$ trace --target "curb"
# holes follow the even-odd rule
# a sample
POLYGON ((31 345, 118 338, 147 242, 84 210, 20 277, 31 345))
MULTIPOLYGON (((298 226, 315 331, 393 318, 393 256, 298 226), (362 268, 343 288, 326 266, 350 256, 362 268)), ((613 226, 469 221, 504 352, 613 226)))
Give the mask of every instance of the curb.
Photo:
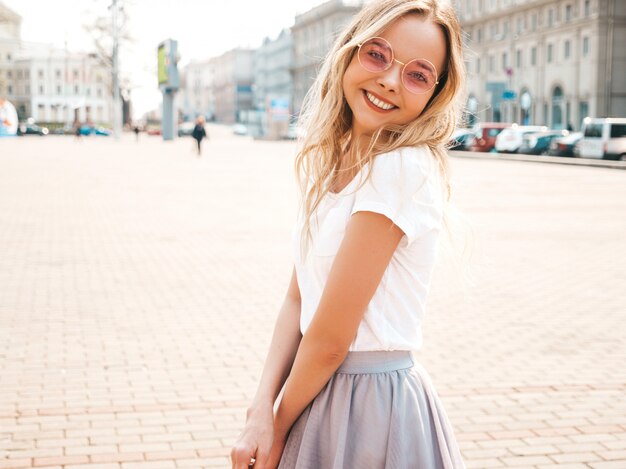
POLYGON ((449 156, 471 159, 480 159, 510 161, 523 161, 539 163, 561 164, 565 165, 594 167, 616 169, 626 170, 626 161, 602 160, 598 160, 585 158, 567 157, 541 156, 513 154, 505 154, 462 151, 449 151, 449 156))

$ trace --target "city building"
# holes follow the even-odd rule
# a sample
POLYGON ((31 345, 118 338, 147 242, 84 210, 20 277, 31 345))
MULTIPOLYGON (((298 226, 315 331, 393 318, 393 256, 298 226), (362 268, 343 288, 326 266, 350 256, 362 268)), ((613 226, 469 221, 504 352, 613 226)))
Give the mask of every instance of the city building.
POLYGON ((553 128, 580 128, 582 120, 588 116, 626 116, 626 50, 623 46, 626 39, 626 3, 622 0, 461 0, 456 3, 460 19, 467 38, 466 59, 469 74, 467 110, 469 123, 475 120, 512 122, 547 125, 553 128))
POLYGON ((13 102, 20 116, 33 118, 38 122, 71 124, 77 121, 95 124, 110 124, 112 102, 109 76, 106 69, 93 54, 75 53, 53 49, 42 50, 24 49, 15 56, 13 71, 14 78, 12 92, 8 94, 9 100, 13 102))
POLYGON ((0 97, 7 97, 12 94, 13 88, 13 62, 16 52, 19 51, 21 42, 20 39, 21 17, 0 2, 0 97))
POLYGON ((266 38, 263 43, 255 52, 254 69, 254 105, 260 130, 257 134, 273 138, 286 137, 291 114, 293 114, 293 87, 291 73, 293 62, 292 36, 289 30, 284 28, 276 39, 266 38))
POLYGON ((16 108, 20 121, 30 117, 40 122, 63 124, 71 124, 77 120, 97 124, 109 124, 112 105, 109 73, 100 63, 94 54, 76 53, 55 49, 46 44, 33 43, 22 41, 20 35, 21 17, 0 2, 0 96, 12 102, 16 108))
POLYGON ((237 48, 226 52, 220 56, 210 59, 214 72, 211 92, 215 103, 215 120, 225 123, 246 122, 248 118, 248 114, 253 108, 253 93, 252 95, 254 50, 250 49, 237 48))
POLYGON ((215 115, 215 98, 213 93, 214 69, 214 63, 210 60, 192 61, 183 68, 181 72, 181 88, 176 97, 178 110, 182 115, 183 120, 190 121, 201 115, 208 120, 212 120, 215 115))
POLYGON ((313 83, 322 62, 330 50, 334 41, 344 28, 352 19, 355 14, 360 11, 364 2, 360 0, 330 0, 306 12, 296 16, 294 24, 291 29, 293 38, 294 62, 292 71, 293 75, 293 112, 298 116, 305 96, 313 83))

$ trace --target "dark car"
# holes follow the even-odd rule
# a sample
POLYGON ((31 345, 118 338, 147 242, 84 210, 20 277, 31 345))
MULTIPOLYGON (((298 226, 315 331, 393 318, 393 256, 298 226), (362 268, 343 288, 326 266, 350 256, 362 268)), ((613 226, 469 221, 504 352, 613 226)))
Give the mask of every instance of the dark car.
POLYGON ((574 133, 570 133, 568 136, 554 139, 551 143, 548 153, 549 155, 554 156, 573 157, 577 156, 575 152, 575 148, 577 144, 583 136, 583 132, 576 132, 574 133))
POLYGON ((551 131, 537 132, 529 134, 524 136, 520 147, 518 153, 524 154, 541 155, 547 155, 551 142, 556 139, 569 135, 568 130, 549 130, 551 131))
POLYGON ((453 134, 450 139, 448 146, 448 150, 469 151, 473 140, 475 137, 474 131, 467 129, 457 129, 453 134))
POLYGON ((27 122, 25 123, 18 124, 17 135, 35 135, 44 136, 49 134, 49 129, 45 127, 40 126, 34 123, 27 122))

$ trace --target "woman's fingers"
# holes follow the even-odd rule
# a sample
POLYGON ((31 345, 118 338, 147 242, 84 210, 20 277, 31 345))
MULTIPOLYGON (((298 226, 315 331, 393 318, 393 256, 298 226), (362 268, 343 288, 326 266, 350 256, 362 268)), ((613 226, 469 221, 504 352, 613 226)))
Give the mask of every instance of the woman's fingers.
POLYGON ((260 448, 257 450, 255 462, 253 466, 253 469, 266 469, 268 468, 267 464, 269 456, 269 452, 264 451, 260 448))
POLYGON ((250 465, 252 464, 256 449, 250 445, 242 442, 238 442, 232 447, 231 453, 232 469, 249 469, 250 465))

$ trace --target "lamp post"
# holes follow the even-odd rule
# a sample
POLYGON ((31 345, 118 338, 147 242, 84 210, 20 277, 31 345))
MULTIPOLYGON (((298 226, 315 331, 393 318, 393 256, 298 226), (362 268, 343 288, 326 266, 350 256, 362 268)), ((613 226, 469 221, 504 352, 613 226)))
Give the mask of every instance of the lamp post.
POLYGON ((116 140, 120 138, 122 125, 121 124, 121 99, 119 85, 119 59, 118 55, 119 43, 118 12, 118 5, 117 0, 112 0, 112 3, 109 8, 110 8, 112 16, 112 37, 113 41, 112 56, 112 76, 113 98, 113 134, 116 140))

